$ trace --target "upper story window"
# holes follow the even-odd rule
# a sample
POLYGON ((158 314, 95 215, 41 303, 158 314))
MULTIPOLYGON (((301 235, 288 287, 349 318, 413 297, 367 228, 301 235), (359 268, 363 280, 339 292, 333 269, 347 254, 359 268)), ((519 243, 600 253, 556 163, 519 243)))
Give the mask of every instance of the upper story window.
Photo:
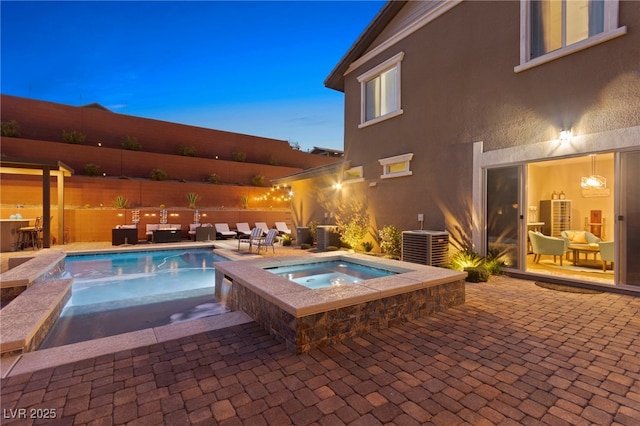
POLYGON ((626 27, 618 28, 618 0, 521 0, 521 64, 514 69, 518 72, 612 39, 626 33, 626 27))
POLYGON ((367 126, 398 115, 402 113, 401 104, 401 62, 405 54, 401 52, 364 74, 358 77, 361 87, 361 122, 359 127, 367 126))

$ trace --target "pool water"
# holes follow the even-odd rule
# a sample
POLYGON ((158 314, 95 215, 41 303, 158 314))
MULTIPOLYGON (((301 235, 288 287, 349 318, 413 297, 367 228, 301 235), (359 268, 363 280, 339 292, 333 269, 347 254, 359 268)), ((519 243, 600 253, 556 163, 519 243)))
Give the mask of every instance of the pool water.
POLYGON ((396 272, 345 261, 326 261, 326 262, 277 267, 273 268, 267 268, 268 271, 311 289, 348 284, 355 284, 365 280, 393 275, 397 273, 396 272))
POLYGON ((71 297, 54 326, 40 347, 41 349, 134 331, 229 312, 224 304, 214 298, 215 271, 214 262, 228 260, 208 250, 167 250, 94 255, 67 256, 65 260, 65 275, 74 279, 71 297))

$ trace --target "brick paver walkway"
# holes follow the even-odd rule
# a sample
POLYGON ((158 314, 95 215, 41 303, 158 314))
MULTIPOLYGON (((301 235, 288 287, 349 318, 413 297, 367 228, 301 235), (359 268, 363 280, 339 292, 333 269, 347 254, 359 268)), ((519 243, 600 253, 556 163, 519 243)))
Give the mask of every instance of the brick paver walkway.
POLYGON ((448 425, 463 424, 640 425, 640 298, 614 294, 574 294, 542 289, 529 282, 499 276, 486 284, 467 285, 467 304, 434 316, 414 321, 341 344, 302 355, 292 354, 254 323, 197 335, 158 345, 118 353, 2 380, 3 424, 31 424, 32 420, 10 420, 20 413, 40 416, 55 408, 55 421, 37 420, 32 423, 83 424, 177 425, 192 424, 336 425, 419 424, 448 425))

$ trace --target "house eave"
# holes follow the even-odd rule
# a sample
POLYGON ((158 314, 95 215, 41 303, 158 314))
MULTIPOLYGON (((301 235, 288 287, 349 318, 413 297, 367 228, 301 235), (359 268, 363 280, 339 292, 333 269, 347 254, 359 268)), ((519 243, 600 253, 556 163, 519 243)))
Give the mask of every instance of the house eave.
POLYGON ((359 58, 402 8, 408 1, 399 1, 389 0, 382 8, 334 68, 324 81, 324 86, 344 93, 344 75, 351 63, 359 58))

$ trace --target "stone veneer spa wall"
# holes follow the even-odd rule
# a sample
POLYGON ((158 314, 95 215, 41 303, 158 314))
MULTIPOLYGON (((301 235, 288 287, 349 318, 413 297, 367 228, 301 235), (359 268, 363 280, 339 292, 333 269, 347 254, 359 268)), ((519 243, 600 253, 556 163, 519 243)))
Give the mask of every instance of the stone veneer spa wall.
POLYGON ((216 292, 228 289, 227 307, 233 311, 242 310, 293 351, 303 353, 315 348, 330 345, 420 317, 428 316, 465 302, 465 273, 445 269, 359 255, 337 255, 333 253, 313 256, 216 263, 216 292), (276 266, 318 262, 323 260, 343 260, 396 271, 396 275, 368 280, 358 283, 318 289, 310 289, 264 270, 276 266))

